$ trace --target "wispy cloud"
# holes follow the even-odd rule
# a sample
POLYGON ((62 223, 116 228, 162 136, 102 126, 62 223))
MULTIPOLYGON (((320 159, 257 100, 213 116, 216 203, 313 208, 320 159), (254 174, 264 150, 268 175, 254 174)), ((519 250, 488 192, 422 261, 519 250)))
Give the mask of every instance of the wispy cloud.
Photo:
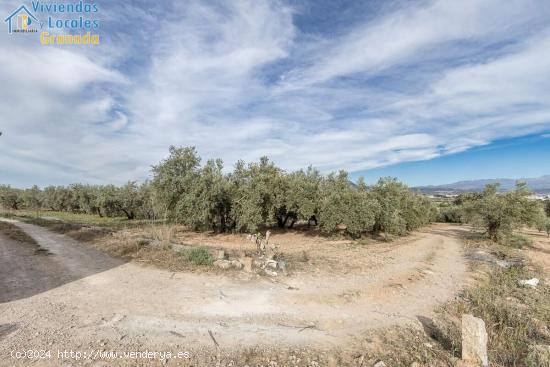
MULTIPOLYGON (((166 155, 168 145, 196 145, 204 157, 224 157, 228 166, 240 158, 252 160, 266 154, 285 168, 293 169, 312 164, 326 171, 341 168, 359 170, 414 160, 424 160, 486 144, 496 139, 546 132, 550 127, 550 86, 546 81, 550 75, 550 8, 545 1, 510 1, 504 6, 497 0, 403 2, 361 22, 356 19, 344 32, 332 33, 329 22, 324 32, 304 35, 304 25, 296 20, 309 17, 297 12, 324 11, 313 4, 305 10, 280 2, 240 1, 222 2, 139 2, 105 5, 105 43, 93 50, 74 48, 46 48, 0 35, 0 45, 4 51, 0 56, 0 99, 1 127, 5 132, 0 145, 0 171, 9 173, 6 180, 19 184, 80 181, 120 181, 145 178, 150 167, 166 155), (122 21, 115 21, 122 12, 126 15, 122 21)), ((3 4, 0 8, 5 14, 12 4, 3 4)))

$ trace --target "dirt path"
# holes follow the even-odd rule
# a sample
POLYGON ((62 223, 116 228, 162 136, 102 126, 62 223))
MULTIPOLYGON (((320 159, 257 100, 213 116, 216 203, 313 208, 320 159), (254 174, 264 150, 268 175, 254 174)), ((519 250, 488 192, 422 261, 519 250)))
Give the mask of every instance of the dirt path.
MULTIPOLYGON (((372 246, 372 267, 346 274, 300 274, 275 281, 245 274, 235 277, 171 272, 119 261, 66 237, 26 223, 16 223, 54 255, 34 257, 19 244, 0 236, 0 351, 28 349, 69 350, 164 350, 171 349, 192 351, 207 349, 231 350, 255 346, 284 347, 314 347, 320 349, 341 348, 360 340, 362 331, 397 324, 418 324, 417 316, 429 317, 436 306, 452 297, 464 282, 466 267, 456 226, 435 226, 418 235, 418 239, 401 244, 372 246)), ((24 362, 1 356, 0 365, 12 365, 24 362)), ((59 360, 40 360, 40 365, 59 365, 59 360)), ((96 361, 85 360, 77 362, 86 365, 101 365, 96 361)), ((114 365, 138 365, 125 360, 118 360, 114 365)), ((185 363, 180 360, 166 360, 171 365, 185 363)))

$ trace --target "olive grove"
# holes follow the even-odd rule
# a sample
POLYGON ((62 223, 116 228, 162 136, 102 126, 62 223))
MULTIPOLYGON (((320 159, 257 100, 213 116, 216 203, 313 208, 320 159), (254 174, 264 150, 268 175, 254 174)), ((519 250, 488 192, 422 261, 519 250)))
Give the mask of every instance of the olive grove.
POLYGON ((41 190, 36 186, 23 190, 0 185, 0 205, 8 209, 42 209, 92 214, 109 217, 123 216, 129 219, 158 219, 185 225, 194 230, 211 230, 219 232, 253 232, 266 227, 293 228, 298 222, 317 226, 326 233, 341 231, 356 238, 365 233, 381 233, 385 235, 401 235, 427 224, 437 216, 436 208, 429 199, 408 189, 406 185, 392 178, 382 178, 375 185, 368 187, 362 179, 356 184, 351 183, 347 172, 343 171, 324 175, 312 167, 294 172, 286 172, 264 156, 257 162, 246 163, 239 160, 230 172, 224 170, 222 159, 209 160, 202 164, 201 159, 194 147, 170 147, 169 156, 157 165, 153 166, 151 180, 139 185, 135 182, 129 182, 123 186, 74 184, 67 186, 49 186, 41 190))

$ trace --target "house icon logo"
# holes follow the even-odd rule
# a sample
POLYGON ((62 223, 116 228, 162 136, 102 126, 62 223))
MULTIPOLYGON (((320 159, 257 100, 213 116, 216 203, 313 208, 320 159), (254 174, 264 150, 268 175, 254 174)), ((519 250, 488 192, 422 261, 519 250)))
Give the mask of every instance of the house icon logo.
POLYGON ((34 33, 38 31, 39 20, 29 11, 25 5, 21 5, 18 9, 8 16, 4 21, 8 23, 8 34, 17 33, 34 33))

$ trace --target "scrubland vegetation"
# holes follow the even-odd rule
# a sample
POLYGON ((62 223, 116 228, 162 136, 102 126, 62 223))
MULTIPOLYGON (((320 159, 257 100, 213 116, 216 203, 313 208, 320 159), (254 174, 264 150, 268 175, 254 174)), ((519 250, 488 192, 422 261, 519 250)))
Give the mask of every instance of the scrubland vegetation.
POLYGON ((529 199, 530 190, 520 182, 514 191, 499 194, 497 185, 488 185, 482 193, 464 193, 452 200, 437 204, 393 178, 381 178, 375 185, 367 186, 361 178, 357 184, 351 183, 345 171, 323 175, 314 168, 287 173, 265 158, 249 164, 239 161, 231 173, 224 173, 222 160, 210 160, 201 166, 201 160, 194 148, 171 148, 169 157, 152 168, 152 180, 140 184, 129 182, 123 186, 74 184, 67 186, 49 186, 41 189, 36 186, 28 189, 19 189, 4 185, 0 185, 0 206, 6 209, 47 210, 69 214, 73 219, 84 213, 98 216, 94 221, 88 216, 82 217, 92 224, 106 223, 116 226, 124 218, 131 220, 155 220, 184 225, 193 230, 223 232, 253 232, 270 227, 292 228, 299 222, 317 226, 325 233, 341 232, 355 238, 368 233, 390 235, 402 235, 436 220, 454 223, 467 223, 483 230, 489 239, 496 241, 507 241, 513 246, 520 246, 524 239, 513 235, 513 231, 523 226, 534 227, 550 236, 550 199, 543 202, 529 199))
POLYGON ((184 225, 193 230, 212 230, 218 232, 254 232, 266 227, 293 228, 298 221, 318 226, 326 233, 343 232, 353 237, 358 237, 366 233, 382 233, 386 235, 401 235, 427 224, 436 218, 437 210, 431 201, 421 194, 412 192, 407 186, 392 178, 383 178, 375 185, 368 188, 362 180, 356 185, 351 183, 347 173, 342 171, 324 176, 314 168, 292 172, 284 171, 266 158, 249 164, 239 161, 230 173, 224 173, 222 160, 210 160, 201 166, 201 160, 194 148, 171 148, 169 157, 152 168, 153 179, 140 185, 132 181, 120 187, 77 184, 66 186, 51 186, 41 189, 35 186, 25 190, 0 186, 0 203, 5 208, 16 210, 21 208, 92 214, 101 217, 125 217, 129 219, 156 219, 184 225))
POLYGON ((130 182, 122 186, 77 184, 39 188, 19 189, 4 185, 0 186, 0 204, 4 209, 49 210, 73 215, 90 214, 98 217, 93 223, 115 223, 101 218, 154 220, 184 225, 192 230, 223 232, 253 232, 270 227, 292 228, 299 222, 317 226, 327 234, 338 232, 357 238, 365 234, 402 235, 436 220, 455 223, 468 223, 483 230, 492 241, 506 241, 515 246, 520 246, 524 239, 513 235, 514 230, 526 225, 545 232, 550 236, 550 201, 542 202, 529 199, 530 191, 525 184, 519 183, 514 191, 499 194, 497 185, 488 185, 482 193, 463 193, 451 201, 437 204, 422 194, 411 191, 407 186, 393 178, 381 178, 375 185, 367 186, 361 178, 357 184, 351 183, 346 171, 323 175, 313 167, 293 172, 286 172, 264 157, 260 161, 247 164, 240 160, 230 173, 224 172, 222 159, 210 160, 203 164, 194 147, 170 147, 169 157, 152 168, 152 179, 141 184, 130 182))

